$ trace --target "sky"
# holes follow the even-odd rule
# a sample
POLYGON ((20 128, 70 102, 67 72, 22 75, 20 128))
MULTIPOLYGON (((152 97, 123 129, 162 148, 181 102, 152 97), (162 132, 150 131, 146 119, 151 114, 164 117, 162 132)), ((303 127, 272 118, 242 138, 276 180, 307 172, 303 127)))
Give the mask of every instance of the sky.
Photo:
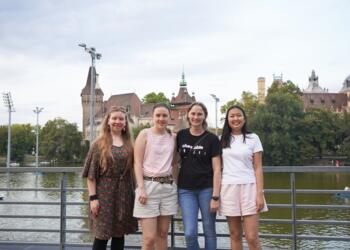
MULTIPOLYGON (((196 99, 205 103, 209 111, 209 125, 215 125, 215 103, 210 93, 220 98, 219 107, 232 99, 239 99, 243 90, 257 94, 257 77, 266 77, 267 88, 271 83, 274 75, 283 74, 283 80, 291 80, 302 89, 307 88, 309 77, 313 68, 319 77, 320 86, 337 93, 341 88, 345 78, 350 75, 350 21, 349 17, 350 1, 344 0, 240 0, 146 0, 107 0, 103 1, 85 0, 0 0, 0 92, 11 92, 15 110, 12 114, 12 123, 36 123, 35 107, 44 107, 39 119, 41 126, 49 120, 59 117, 78 124, 81 130, 82 117, 81 90, 85 85, 91 58, 78 44, 83 42, 103 55, 96 65, 105 100, 114 94, 135 92, 141 100, 149 92, 162 92, 169 98, 178 92, 183 68, 189 93, 195 92, 196 99)), ((0 103, 0 125, 8 124, 8 113, 6 107, 0 103)))

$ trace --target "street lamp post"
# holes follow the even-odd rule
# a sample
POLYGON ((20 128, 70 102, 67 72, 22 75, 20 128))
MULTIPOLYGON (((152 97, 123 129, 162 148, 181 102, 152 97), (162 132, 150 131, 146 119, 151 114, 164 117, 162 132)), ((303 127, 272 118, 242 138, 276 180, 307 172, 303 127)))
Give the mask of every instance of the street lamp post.
POLYGON ((91 72, 90 79, 91 77, 90 94, 90 137, 89 135, 90 145, 91 145, 93 140, 94 140, 95 135, 94 130, 95 123, 94 119, 95 113, 95 87, 96 83, 95 66, 95 59, 99 60, 102 56, 102 54, 96 52, 96 49, 93 47, 87 47, 87 45, 83 43, 82 42, 79 46, 84 48, 85 51, 90 54, 91 58, 91 72))
POLYGON ((215 104, 215 134, 218 135, 218 131, 217 116, 217 105, 220 100, 216 95, 212 94, 209 94, 214 98, 215 104))
POLYGON ((14 112, 15 112, 11 95, 10 91, 5 93, 3 93, 3 98, 5 106, 8 108, 9 117, 8 126, 8 137, 7 154, 7 162, 6 166, 9 167, 10 167, 11 148, 11 113, 14 112))
POLYGON ((36 114, 36 167, 39 167, 39 159, 38 161, 39 153, 38 155, 39 149, 39 115, 41 111, 42 113, 43 108, 39 108, 37 106, 35 110, 32 111, 36 114))

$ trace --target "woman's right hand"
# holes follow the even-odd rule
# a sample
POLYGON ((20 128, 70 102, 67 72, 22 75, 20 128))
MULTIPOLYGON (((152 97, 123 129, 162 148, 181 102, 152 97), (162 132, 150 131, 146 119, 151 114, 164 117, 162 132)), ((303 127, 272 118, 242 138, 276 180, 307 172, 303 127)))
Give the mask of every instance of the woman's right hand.
POLYGON ((93 200, 91 201, 90 202, 90 209, 93 216, 96 217, 98 216, 99 208, 99 201, 97 200, 93 200))
POLYGON ((139 202, 143 205, 145 205, 147 201, 147 194, 144 187, 140 188, 138 188, 139 199, 138 197, 139 202))

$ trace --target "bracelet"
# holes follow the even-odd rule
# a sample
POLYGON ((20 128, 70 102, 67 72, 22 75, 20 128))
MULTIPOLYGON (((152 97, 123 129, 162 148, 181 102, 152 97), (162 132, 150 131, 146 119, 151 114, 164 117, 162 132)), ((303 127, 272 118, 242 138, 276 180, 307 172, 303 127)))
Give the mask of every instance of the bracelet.
POLYGON ((96 194, 92 195, 90 195, 89 198, 90 201, 97 200, 98 199, 98 195, 96 194))

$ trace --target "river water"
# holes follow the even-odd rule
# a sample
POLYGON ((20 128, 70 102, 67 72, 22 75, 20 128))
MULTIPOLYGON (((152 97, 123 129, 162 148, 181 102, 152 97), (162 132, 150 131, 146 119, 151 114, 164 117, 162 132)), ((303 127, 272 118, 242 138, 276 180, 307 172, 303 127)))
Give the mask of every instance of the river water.
MULTIPOLYGON (((60 186, 61 174, 49 173, 38 175, 31 173, 16 173, 12 174, 0 174, 0 186, 15 188, 56 188, 60 186)), ((337 189, 342 190, 346 186, 350 186, 350 174, 338 174, 316 173, 308 174, 307 173, 296 174, 296 188, 301 189, 337 189)), ((60 208, 56 205, 2 205, 0 200, 0 214, 15 215, 60 215, 60 208)), ((0 228, 26 228, 49 229, 59 229, 59 220, 53 219, 24 219, 0 218, 0 228)), ((350 221, 350 211, 343 209, 297 209, 297 219, 334 220, 345 220, 350 221)), ((307 235, 336 236, 350 236, 350 227, 345 225, 298 225, 297 230, 298 234, 307 235)), ((0 241, 14 241, 59 242, 59 233, 9 232, 0 232, 0 241)), ((0 192, 6 201, 60 201, 60 192, 31 192, 0 192)), ((350 204, 350 199, 342 198, 338 196, 329 194, 310 195, 298 194, 297 199, 298 204, 321 204, 325 205, 336 204, 350 204)), ((350 249, 349 242, 298 240, 298 249, 350 249)), ((281 173, 265 173, 265 188, 289 188, 289 175, 281 173)), ((287 234, 291 232, 291 225, 277 224, 261 224, 260 233, 287 234)), ((291 249, 291 241, 278 239, 261 239, 263 248, 282 249, 291 249)), ((291 219, 291 210, 286 208, 270 208, 267 213, 262 214, 262 218, 291 219)), ((290 194, 266 194, 267 204, 280 203, 290 203, 290 194)), ((92 241, 90 234, 70 233, 67 237, 67 242, 79 243, 92 241)), ((80 188, 87 186, 78 174, 68 174, 68 187, 80 188)), ((87 206, 72 205, 67 207, 67 215, 87 215, 87 206)), ((87 220, 74 219, 67 222, 67 229, 88 229, 87 220)), ((68 192, 68 201, 87 201, 86 193, 80 192, 68 192)), ((140 235, 126 237, 127 244, 140 245, 140 235)), ((229 238, 218 238, 218 248, 229 248, 229 238)), ((228 233, 226 222, 217 224, 217 233, 228 233)), ((184 246, 184 241, 183 237, 176 237, 176 246, 184 246)), ((178 222, 175 229, 182 231, 182 223, 178 222)), ((202 245, 204 239, 200 239, 202 245)))

